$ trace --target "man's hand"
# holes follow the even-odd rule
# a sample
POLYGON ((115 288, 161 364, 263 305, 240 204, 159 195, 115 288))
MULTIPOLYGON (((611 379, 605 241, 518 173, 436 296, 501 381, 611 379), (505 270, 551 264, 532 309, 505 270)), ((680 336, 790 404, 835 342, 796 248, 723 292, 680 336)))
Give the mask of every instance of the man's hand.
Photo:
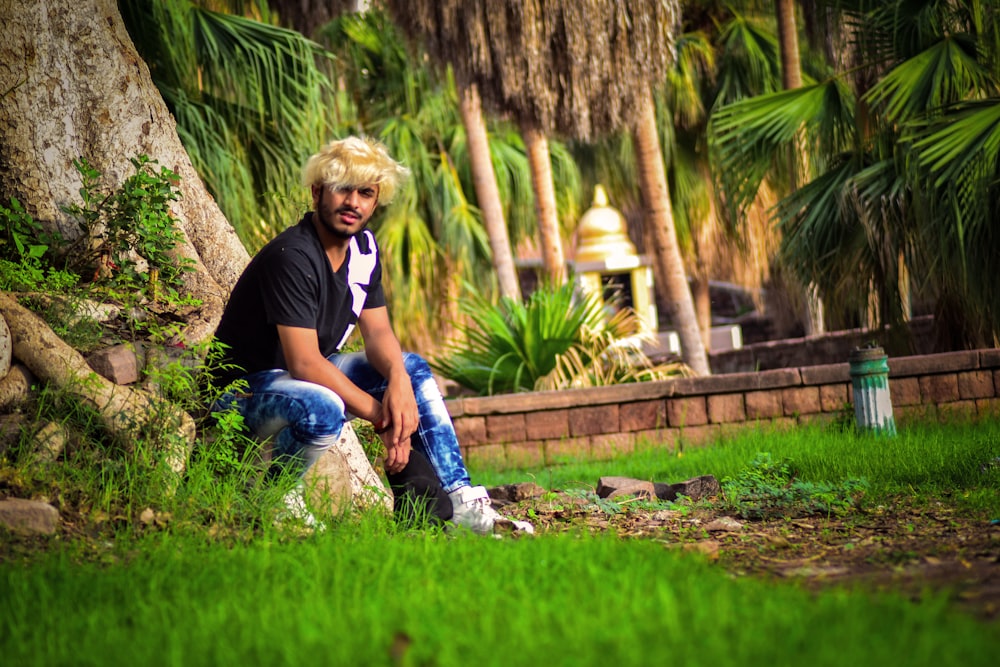
POLYGON ((384 463, 384 468, 387 473, 396 474, 402 471, 406 466, 410 458, 411 446, 409 437, 405 438, 402 443, 397 445, 392 443, 390 430, 380 435, 386 449, 386 457, 384 463))
POLYGON ((390 429, 383 438, 387 446, 398 446, 405 441, 408 448, 410 436, 417 430, 419 422, 419 415, 415 398, 409 377, 404 371, 391 377, 382 399, 382 418, 390 424, 390 429))

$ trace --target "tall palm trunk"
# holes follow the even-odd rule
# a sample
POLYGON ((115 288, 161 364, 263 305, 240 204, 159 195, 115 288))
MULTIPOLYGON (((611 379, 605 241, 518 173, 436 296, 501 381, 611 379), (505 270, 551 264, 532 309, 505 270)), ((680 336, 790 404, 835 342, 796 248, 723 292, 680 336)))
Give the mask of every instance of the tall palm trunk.
POLYGON ((522 137, 524 141, 530 168, 535 200, 536 215, 538 220, 540 248, 544 270, 547 278, 556 286, 566 281, 566 271, 556 204, 549 150, 546 136, 537 126, 525 123, 522 127, 522 137))
MULTIPOLYGON (((789 89, 802 87, 801 64, 799 52, 794 0, 777 0, 775 7, 777 20, 783 89, 789 89)), ((824 333, 826 328, 822 300, 815 285, 807 285, 804 293, 806 305, 806 334, 815 335, 824 333)), ((804 176, 808 169, 809 162, 801 134, 789 154, 791 186, 795 190, 800 181, 799 174, 801 170, 804 176)))
POLYGON ((696 317, 692 296, 687 282, 679 246, 677 241, 672 209, 657 128, 654 103, 648 86, 640 97, 635 135, 637 168, 645 210, 644 221, 647 237, 653 245, 656 274, 662 282, 666 294, 668 314, 678 331, 684 361, 697 375, 710 375, 710 370, 707 355, 696 317))
POLYGON ((480 97, 475 83, 463 88, 460 97, 460 110, 467 138, 472 179, 483 221, 490 243, 501 295, 517 301, 521 301, 521 293, 510 244, 508 230, 504 216, 489 147, 486 125, 483 116, 480 97))

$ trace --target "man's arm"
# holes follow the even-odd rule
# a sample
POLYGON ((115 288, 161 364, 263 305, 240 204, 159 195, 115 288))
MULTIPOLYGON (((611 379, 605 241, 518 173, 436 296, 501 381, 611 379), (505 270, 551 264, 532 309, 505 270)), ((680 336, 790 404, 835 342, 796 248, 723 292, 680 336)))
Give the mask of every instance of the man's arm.
POLYGON ((379 421, 382 416, 382 407, 380 403, 358 387, 345 376, 343 372, 326 359, 320 352, 317 333, 314 329, 278 325, 277 328, 283 354, 290 374, 296 379, 312 382, 329 388, 342 398, 348 411, 357 416, 373 422, 379 421))

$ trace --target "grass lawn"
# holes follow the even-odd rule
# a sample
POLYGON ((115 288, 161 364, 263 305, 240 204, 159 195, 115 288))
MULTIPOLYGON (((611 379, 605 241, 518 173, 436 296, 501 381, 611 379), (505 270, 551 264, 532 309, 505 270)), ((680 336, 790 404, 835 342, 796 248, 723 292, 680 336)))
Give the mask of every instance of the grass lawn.
MULTIPOLYGON (((284 535, 265 527, 220 535, 181 520, 181 506, 161 524, 109 533, 93 526, 50 538, 29 540, 6 533, 0 572, 0 652, 2 665, 217 665, 221 664, 426 665, 645 665, 657 660, 676 665, 994 665, 1000 652, 1000 626, 957 608, 946 594, 931 591, 919 596, 853 584, 816 587, 809 580, 742 575, 721 559, 673 548, 691 537, 667 529, 631 536, 617 527, 634 513, 629 504, 607 516, 606 529, 594 530, 583 521, 548 522, 541 503, 556 501, 555 495, 512 509, 540 517, 538 536, 498 540, 429 530, 403 530, 382 517, 369 516, 339 521, 326 532, 309 536, 284 535)), ((793 462, 798 480, 815 482, 865 478, 867 496, 846 514, 815 517, 808 521, 865 522, 901 502, 924 509, 943 503, 959 523, 951 539, 978 525, 985 533, 1000 504, 999 471, 991 464, 1000 453, 1000 422, 912 425, 893 439, 873 439, 823 428, 748 434, 682 453, 648 449, 612 463, 569 462, 557 468, 502 472, 475 470, 474 480, 490 485, 533 480, 551 490, 593 486, 600 475, 622 475, 672 482, 707 473, 732 481, 763 451, 793 462)), ((675 505, 679 525, 711 507, 675 505)), ((794 536, 795 507, 784 517, 770 517, 794 536)), ((996 574, 1000 548, 993 538, 984 542, 996 574)), ((762 527, 747 519, 746 534, 731 536, 733 545, 762 527)))

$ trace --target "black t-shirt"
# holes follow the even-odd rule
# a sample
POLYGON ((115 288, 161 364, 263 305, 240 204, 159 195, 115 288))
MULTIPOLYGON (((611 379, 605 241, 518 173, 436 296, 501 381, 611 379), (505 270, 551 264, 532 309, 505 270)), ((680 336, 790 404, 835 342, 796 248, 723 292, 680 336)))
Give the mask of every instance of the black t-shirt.
POLYGON ((385 300, 381 282, 381 264, 374 236, 370 230, 365 230, 351 239, 346 259, 338 271, 333 271, 312 221, 312 213, 307 213, 298 224, 281 232, 252 259, 234 287, 215 335, 217 340, 228 346, 223 363, 237 368, 217 370, 214 374, 217 385, 222 386, 243 375, 267 369, 287 369, 277 332, 277 325, 316 329, 321 353, 327 357, 341 348, 354 328, 362 309, 385 306, 385 300))

